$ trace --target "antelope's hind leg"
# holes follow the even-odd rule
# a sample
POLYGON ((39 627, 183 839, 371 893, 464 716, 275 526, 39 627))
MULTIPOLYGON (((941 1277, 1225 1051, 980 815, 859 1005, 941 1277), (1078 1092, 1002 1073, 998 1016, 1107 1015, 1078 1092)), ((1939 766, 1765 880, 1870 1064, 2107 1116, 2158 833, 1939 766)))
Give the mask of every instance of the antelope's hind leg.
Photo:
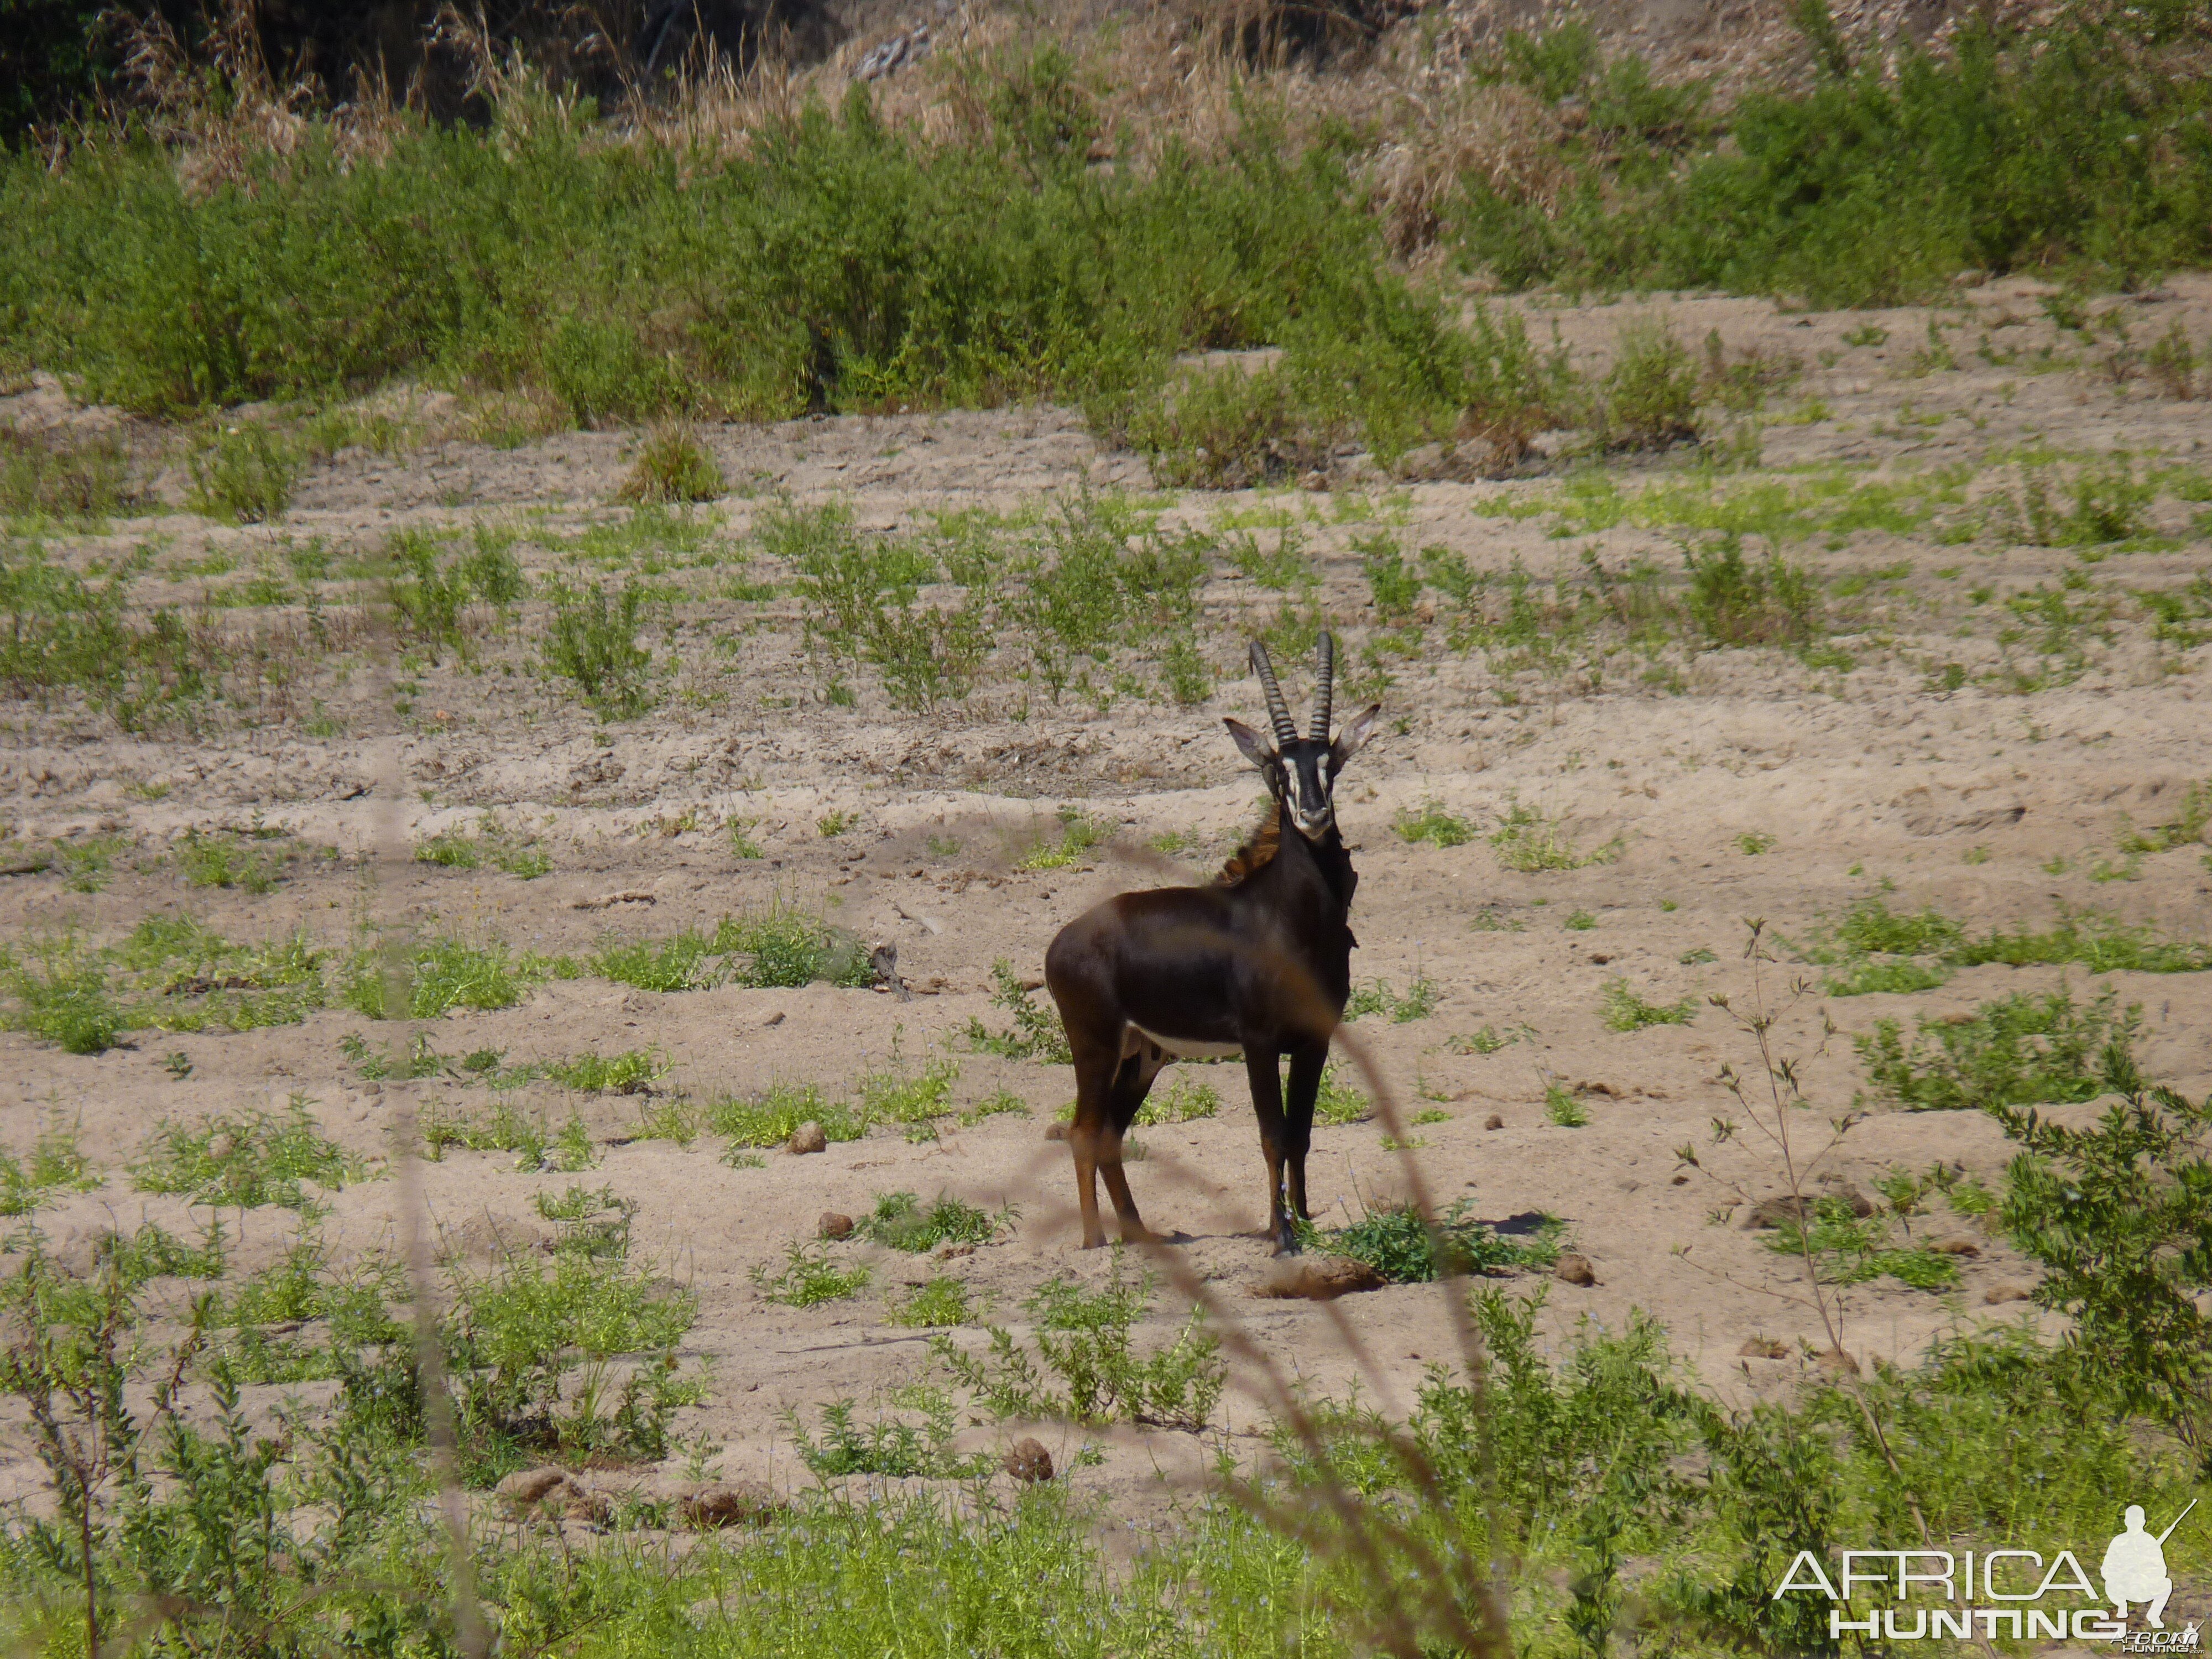
POLYGON ((1160 1048, 1140 1037, 1132 1027, 1114 1080, 1109 1102, 1109 1137, 1102 1137, 1098 1151, 1099 1169, 1119 1221, 1121 1242, 1125 1244, 1155 1242, 1155 1236, 1145 1226, 1128 1186, 1122 1159, 1123 1140, 1158 1073, 1169 1061, 1160 1048))

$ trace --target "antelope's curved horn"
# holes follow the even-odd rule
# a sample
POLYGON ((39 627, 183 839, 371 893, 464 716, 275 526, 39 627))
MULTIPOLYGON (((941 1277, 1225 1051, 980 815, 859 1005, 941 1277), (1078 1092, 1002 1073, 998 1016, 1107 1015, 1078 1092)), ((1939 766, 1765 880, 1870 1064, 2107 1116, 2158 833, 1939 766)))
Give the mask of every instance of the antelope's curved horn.
POLYGON ((1314 740, 1326 742, 1329 736, 1332 714, 1334 660, 1333 635, 1324 629, 1319 636, 1316 650, 1316 687, 1310 734, 1314 740))
POLYGON ((1255 639, 1250 647, 1250 658, 1254 669, 1264 689, 1278 748, 1296 739, 1296 730, 1263 643, 1255 639))

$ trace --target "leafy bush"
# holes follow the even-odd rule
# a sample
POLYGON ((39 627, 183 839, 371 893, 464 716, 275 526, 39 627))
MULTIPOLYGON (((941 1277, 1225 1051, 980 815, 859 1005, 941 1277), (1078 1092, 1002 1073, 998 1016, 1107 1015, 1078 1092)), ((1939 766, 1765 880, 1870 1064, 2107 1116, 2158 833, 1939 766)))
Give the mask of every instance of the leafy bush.
POLYGON ((826 1247, 794 1243, 787 1247, 786 1266, 771 1274, 766 1263, 757 1264, 751 1271, 752 1282, 765 1301, 801 1309, 853 1296, 869 1284, 872 1273, 864 1262, 840 1268, 830 1258, 826 1247))
POLYGON ((1508 792, 1508 805, 1498 828, 1487 838, 1501 866, 1524 872, 1571 870, 1611 861, 1620 856, 1622 843, 1618 839, 1587 854, 1581 852, 1565 834, 1562 820, 1519 801, 1513 793, 1508 792))
POLYGON ((888 1306, 885 1316, 895 1325, 930 1328, 956 1327, 968 1322, 969 1313, 966 1287, 957 1279, 939 1274, 914 1288, 906 1297, 888 1306))
POLYGON ((118 435, 107 434, 86 436, 40 432, 0 425, 0 514, 42 516, 66 520, 101 520, 138 504, 139 498, 131 482, 128 456, 118 435))
POLYGON ((1694 416, 1698 397, 1697 374, 1689 353, 1668 325, 1647 319, 1624 326, 1617 338, 1613 362, 1604 379, 1595 426, 1609 445, 1631 448, 1656 447, 1695 434, 1694 416))
POLYGON ((141 1160, 132 1167, 134 1186, 142 1192, 187 1194, 194 1204, 245 1208, 272 1204, 301 1211, 313 1207, 302 1182, 335 1189, 362 1176, 366 1166, 323 1135, 302 1097, 295 1096, 285 1115, 253 1111, 235 1117, 219 1114, 188 1126, 163 1120, 153 1132, 141 1160))
POLYGON ((763 988, 793 988, 822 980, 844 987, 872 984, 874 975, 856 938, 817 916, 777 902, 763 911, 739 917, 725 916, 711 936, 688 928, 661 942, 609 943, 592 957, 592 969, 606 978, 655 992, 677 992, 730 983, 763 988))
POLYGON ((887 1247, 914 1253, 927 1253, 943 1243, 990 1243, 1017 1216, 1011 1208, 994 1215, 944 1193, 925 1209, 912 1192, 898 1192, 879 1195, 872 1212, 860 1222, 857 1231, 887 1247))
POLYGON ((1790 565, 1773 550, 1757 566, 1746 562, 1740 538, 1732 532, 1703 551, 1684 550, 1690 586, 1684 602, 1690 616, 1708 642, 1715 646, 1800 645, 1810 644, 1820 630, 1820 600, 1814 578, 1800 567, 1790 565))
POLYGON ((1636 994, 1623 979, 1617 976, 1609 978, 1602 991, 1601 1018, 1608 1030, 1624 1033, 1660 1025, 1686 1025, 1693 1020, 1697 1007, 1696 998, 1688 995, 1674 1004, 1659 1005, 1647 1001, 1636 994))
POLYGON ((850 1141, 862 1137, 866 1123, 843 1103, 825 1099, 817 1085, 780 1083, 750 1098, 721 1097, 707 1104, 705 1121, 709 1132, 730 1138, 729 1153, 733 1157, 747 1148, 779 1146, 787 1142, 802 1121, 819 1122, 829 1141, 850 1141))
POLYGON ((1139 1421, 1198 1430, 1207 1422, 1225 1384, 1225 1369, 1218 1357, 1218 1340, 1206 1331, 1196 1310, 1171 1340, 1143 1355, 1133 1347, 1132 1330, 1150 1310, 1153 1280, 1148 1276, 1133 1285, 1125 1279, 1117 1254, 1108 1285, 1094 1292, 1064 1277, 1048 1281, 1023 1304, 1034 1322, 1030 1348, 1020 1346, 1008 1330, 987 1324, 988 1347, 978 1352, 962 1352, 945 1335, 933 1339, 933 1352, 957 1383, 969 1391, 972 1403, 1001 1418, 1066 1417, 1079 1422, 1139 1421))
POLYGON ((695 429, 679 422, 657 424, 645 440, 620 493, 623 499, 634 501, 665 503, 707 501, 719 497, 727 487, 719 465, 700 443, 695 429))
POLYGON ((142 621, 131 616, 128 606, 132 567, 112 569, 97 586, 52 562, 40 544, 0 535, 0 679, 15 696, 43 700, 72 690, 129 730, 142 730, 159 714, 193 706, 214 690, 223 663, 218 646, 189 627, 173 608, 159 607, 142 621))
POLYGON ((36 963, 20 961, 10 953, 0 949, 0 970, 17 1003, 12 1020, 18 1027, 76 1054, 97 1054, 115 1046, 126 1025, 125 1015, 112 997, 105 964, 80 952, 74 940, 61 939, 40 942, 36 963))
POLYGON ((632 719, 643 713, 652 702, 648 677, 653 658, 649 648, 637 645, 647 598, 645 589, 627 581, 611 604, 604 585, 595 582, 583 593, 563 588, 552 592, 554 611, 543 648, 545 666, 555 676, 573 681, 585 699, 606 719, 632 719))
POLYGON ((298 446, 265 425, 251 422, 234 426, 216 426, 203 436, 188 456, 188 469, 193 483, 189 503, 196 513, 231 524, 272 523, 281 520, 289 507, 303 461, 298 446))
POLYGON ((1313 1236, 1322 1249, 1364 1261, 1390 1283, 1422 1283, 1443 1277, 1493 1273, 1516 1267, 1545 1267, 1558 1261, 1564 1227, 1555 1218, 1541 1218, 1529 1229, 1525 1242, 1501 1236, 1495 1228, 1468 1218, 1468 1200, 1460 1200, 1433 1225, 1412 1205, 1386 1206, 1370 1210, 1347 1227, 1313 1236))
POLYGON ((1466 844, 1474 839, 1474 830, 1467 820, 1449 811, 1439 800, 1431 798, 1424 799, 1417 808, 1401 809, 1393 822, 1393 830, 1406 842, 1414 844, 1426 844, 1442 849, 1466 844))
POLYGON ((989 1474, 994 1461, 986 1453, 957 1454, 951 1447, 957 1431, 953 1403, 940 1390, 908 1389, 897 1396, 899 1402, 921 1412, 923 1419, 918 1425, 885 1413, 862 1430, 854 1424, 854 1402, 848 1398, 836 1401, 822 1407, 822 1437, 818 1443, 808 1433, 794 1412, 790 1416, 793 1435, 800 1459, 815 1475, 827 1479, 861 1474, 889 1478, 979 1479, 989 1474))
POLYGON ((1035 1059, 1048 1064, 1068 1064, 1073 1058, 1056 1009, 1048 1002, 1035 1001, 1009 960, 1000 957, 993 963, 994 1004, 1012 1016, 1011 1030, 994 1033, 972 1015, 965 1032, 966 1040, 975 1049, 1015 1059, 1035 1059))
POLYGON ((30 1214, 45 1200, 45 1195, 58 1189, 89 1190, 100 1185, 101 1178, 77 1149, 76 1130, 48 1130, 40 1133, 27 1162, 10 1152, 0 1149, 0 1215, 15 1217, 30 1214))
POLYGON ((1908 1048, 1897 1020, 1880 1020, 1873 1032, 1853 1039, 1870 1084, 1884 1096, 1912 1110, 1989 1109, 2091 1100, 2102 1088, 2097 1057, 2112 1045, 2124 1054, 2140 1025, 2138 1008, 2117 1009, 2117 992, 2109 989, 2082 1007, 2063 989, 2046 994, 2017 994, 1980 1006, 1972 1014, 1946 1018, 1917 1018, 1917 1034, 1908 1048))
POLYGON ((2009 1101, 1992 1101, 1986 1107, 2021 1151, 2008 1170, 2001 1218, 2015 1243, 2045 1269, 2035 1299, 2069 1316, 2064 1352, 2085 1376, 2110 1386, 2128 1409, 2151 1412, 2168 1422, 2203 1462, 2212 1455, 2212 1324, 2201 1303, 2212 1279, 2212 1164, 2203 1151, 2212 1114, 2170 1089, 2147 1083, 2121 1042, 2114 1039, 2095 1058, 2095 1075, 2065 1097, 2118 1097, 2092 1124, 2077 1128, 2051 1122, 2009 1101))

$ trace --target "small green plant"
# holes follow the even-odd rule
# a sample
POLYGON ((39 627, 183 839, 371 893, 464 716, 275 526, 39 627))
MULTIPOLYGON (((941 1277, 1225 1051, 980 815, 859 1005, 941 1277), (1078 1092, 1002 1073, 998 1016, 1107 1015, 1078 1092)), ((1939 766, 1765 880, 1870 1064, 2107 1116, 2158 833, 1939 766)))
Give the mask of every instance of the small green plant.
POLYGON ((788 1419, 800 1459, 813 1474, 824 1479, 863 1474, 894 1479, 980 1479, 989 1474, 994 1461, 985 1452, 958 1455, 952 1449, 957 1417, 952 1400, 939 1389, 910 1387, 893 1395, 895 1404, 922 1413, 919 1424, 884 1413, 864 1429, 854 1424, 854 1401, 842 1398, 822 1407, 822 1434, 818 1442, 807 1432, 794 1412, 788 1419))
POLYGON ((1556 1080, 1548 1080, 1546 1085, 1544 1105, 1547 1119, 1556 1126, 1574 1128, 1587 1127, 1589 1121, 1587 1111, 1578 1097, 1556 1080))
POLYGON ((1887 1018, 1853 1042, 1870 1084, 1879 1093, 1911 1109, 1990 1109, 2090 1100, 2102 1089, 2099 1057, 2109 1050, 2125 1055, 2140 1029, 2139 1009, 2118 1007, 2116 990, 2108 990, 2084 1006, 2063 989, 2045 994, 2017 994, 1982 1005, 1969 1016, 1944 1019, 1918 1017, 1917 1035, 1908 1047, 1898 1021, 1887 1018))
POLYGON ((1623 847, 1619 838, 1589 853, 1583 854, 1566 835, 1559 820, 1523 803, 1509 791, 1507 808, 1498 828, 1487 838, 1499 863, 1506 868, 1524 872, 1566 871, 1612 861, 1619 857, 1623 847))
POLYGON ((1212 1085, 1179 1076, 1170 1088, 1164 1091, 1155 1088, 1133 1120, 1133 1127, 1154 1127, 1215 1117, 1221 1108, 1221 1097, 1212 1085))
POLYGON ((1317 1091, 1314 1120, 1317 1125, 1340 1126, 1363 1121, 1371 1111, 1371 1101, 1363 1090, 1347 1079, 1342 1068, 1334 1060, 1325 1066, 1317 1091))
POLYGON ((651 1093, 650 1085, 666 1074, 670 1062, 656 1050, 629 1050, 612 1056, 581 1055, 563 1060, 549 1061, 536 1068, 542 1075, 563 1086, 587 1092, 633 1095, 651 1093))
POLYGON ((984 1244, 992 1242, 1002 1230, 1010 1227, 1018 1213, 1009 1207, 994 1214, 943 1193, 926 1208, 910 1191, 880 1194, 872 1213, 860 1223, 857 1231, 868 1238, 893 1249, 924 1254, 945 1243, 984 1244))
POLYGON ((1399 1024, 1413 1023, 1433 1014, 1441 999, 1441 989, 1434 980, 1418 974, 1403 996, 1397 994, 1388 981, 1375 981, 1354 987, 1346 1006, 1345 1017, 1348 1022, 1369 1014, 1387 1012, 1399 1024))
POLYGON ((1608 1030, 1624 1033, 1660 1025, 1686 1025, 1694 1019, 1697 1006, 1695 997, 1686 996, 1676 1003, 1662 1005, 1648 1002, 1635 993, 1624 979, 1615 976, 1607 981, 1601 995, 1601 1018, 1608 1030))
POLYGON ((619 492, 622 500, 637 502, 683 503, 712 501, 723 494, 727 485, 719 465, 701 444, 696 430, 686 422, 672 422, 657 425, 648 433, 619 492))
POLYGON ((611 601, 603 584, 594 583, 582 593, 564 588, 553 592, 554 611, 543 647, 544 666, 555 676, 573 682, 585 699, 605 719, 632 719, 643 713, 653 701, 649 682, 653 653, 635 641, 643 624, 647 598, 645 589, 627 581, 611 601))
POLYGON ((1019 861, 1016 867, 1024 871, 1039 872, 1066 868, 1077 865, 1090 850, 1105 841, 1110 832, 1110 826, 1073 806, 1061 807, 1057 815, 1060 829, 1057 841, 1042 841, 1019 861))
POLYGON ((959 1279, 939 1274, 915 1287, 907 1297, 890 1302, 885 1315, 891 1323, 902 1326, 928 1328, 954 1328, 969 1322, 969 1312, 967 1289, 959 1279))
POLYGON ((552 863, 538 837, 511 830, 489 812, 479 820, 473 834, 453 825, 416 843, 414 855, 416 861, 455 870, 475 870, 485 862, 522 880, 533 879, 550 872, 552 863))
POLYGON ((1043 1284, 1024 1304, 1033 1322, 1026 1348, 1006 1328, 987 1325, 988 1348, 965 1353, 942 1335, 933 1340, 933 1353, 957 1382, 969 1392, 971 1404, 1001 1418, 1059 1417, 1090 1424, 1126 1419, 1197 1431, 1206 1426, 1226 1383, 1217 1339, 1204 1328, 1202 1314, 1195 1309, 1175 1336, 1147 1354, 1136 1351, 1133 1329, 1150 1310, 1154 1281, 1150 1275, 1133 1284, 1126 1279, 1117 1251, 1108 1285, 1095 1292, 1068 1279, 1058 1278, 1043 1284))
POLYGON ((965 1034, 966 1041, 977 1050, 1017 1059, 1034 1059, 1048 1064, 1070 1064, 1073 1057, 1055 1007, 1032 1000, 1031 990, 1024 985, 1010 961, 1002 957, 994 961, 991 973, 994 988, 993 1005, 1006 1011, 1012 1018, 1011 1030, 994 1033, 978 1018, 971 1016, 965 1034))
POLYGON ((1425 844, 1441 849, 1464 845, 1474 839, 1474 830, 1468 821, 1449 811, 1440 801, 1430 797, 1415 808, 1401 809, 1394 821, 1393 829, 1406 842, 1425 844))
POLYGON ((1594 915, 1587 910, 1578 909, 1570 913, 1562 924, 1564 929, 1570 931, 1589 931, 1595 928, 1597 923, 1594 915))
POLYGON ((1369 1210, 1360 1219, 1342 1229, 1316 1235, 1321 1248, 1366 1262, 1389 1283, 1423 1283, 1445 1277, 1493 1273, 1516 1267, 1545 1267, 1557 1261, 1565 1226, 1553 1217, 1542 1217, 1529 1230, 1525 1242, 1500 1236, 1495 1229, 1468 1218, 1469 1200, 1456 1200, 1443 1218, 1431 1224, 1413 1205, 1386 1206, 1369 1210))
POLYGON ((88 1191, 100 1185, 101 1177, 79 1152, 76 1128, 48 1129, 40 1134, 27 1160, 19 1158, 15 1153, 0 1149, 0 1215, 15 1217, 31 1214, 52 1194, 62 1190, 88 1191))
POLYGON ((386 1007, 388 971, 396 966, 408 990, 404 1018, 436 1018, 455 1007, 487 1011, 514 1006, 523 1000, 528 986, 544 977, 549 965, 533 957, 514 956, 501 942, 477 945, 447 935, 401 951, 396 965, 385 951, 362 950, 347 961, 341 975, 341 1001, 372 1020, 395 1017, 386 1007))
POLYGON ((1770 833, 1754 830, 1740 833, 1734 838, 1735 846, 1745 856, 1759 856, 1771 850, 1777 843, 1777 838, 1770 833))
POLYGON ((296 446, 264 424, 248 422, 217 427, 203 434, 186 459, 192 484, 188 502, 195 513, 230 524, 273 523, 283 518, 289 505, 304 458, 296 446))
POLYGON ((870 1283, 871 1273, 864 1262, 842 1267, 831 1260, 826 1246, 793 1243, 787 1247, 786 1261, 782 1268, 771 1273, 768 1263, 757 1264, 751 1271, 752 1282, 763 1299, 781 1305, 805 1308, 854 1296, 870 1283))
POLYGON ((263 852, 237 836, 225 832, 204 834, 189 830, 173 854, 177 866, 193 887, 237 888, 258 896, 274 891, 283 865, 283 854, 263 852))
POLYGON ((323 1135, 302 1096, 295 1096, 284 1115, 252 1111, 236 1116, 216 1115, 188 1125, 163 1120, 151 1134, 140 1160, 132 1166, 133 1184, 140 1192, 186 1194, 193 1204, 244 1208, 273 1205, 306 1212, 315 1206, 303 1182, 334 1190, 364 1176, 365 1164, 323 1135))
POLYGON ((759 1094, 744 1098, 722 1097, 708 1102, 703 1112, 708 1132, 729 1138, 731 1158, 742 1155, 744 1149, 779 1146, 788 1141, 801 1122, 818 1122, 829 1141, 850 1141, 861 1138, 866 1121, 844 1103, 829 1101, 816 1085, 779 1082, 759 1094))
POLYGON ((1820 629, 1819 590, 1812 575, 1771 551, 1757 565, 1746 561, 1739 535, 1731 531, 1703 551, 1685 550, 1684 559, 1690 580, 1684 602, 1691 618, 1709 644, 1723 647, 1778 646, 1802 647, 1813 643, 1820 629))
POLYGON ((0 947, 0 979, 15 999, 12 1024, 73 1054, 98 1054, 115 1046, 130 1022, 111 992, 105 963, 81 950, 75 940, 65 936, 35 942, 36 961, 24 962, 0 947))
POLYGON ((1598 425, 1609 446, 1631 448, 1657 447, 1695 434, 1694 417, 1698 398, 1697 373, 1691 354, 1665 323, 1643 319, 1623 328, 1616 341, 1613 363, 1604 379, 1598 425))
POLYGON ((817 829, 823 839, 834 839, 843 836, 859 823, 860 814, 856 810, 834 809, 817 819, 817 829))
POLYGON ((867 1119, 910 1125, 925 1124, 951 1113, 951 1092, 961 1073, 957 1063, 941 1057, 927 1062, 919 1073, 909 1071, 896 1057, 895 1048, 893 1066, 889 1070, 864 1075, 856 1085, 863 1115, 867 1119))

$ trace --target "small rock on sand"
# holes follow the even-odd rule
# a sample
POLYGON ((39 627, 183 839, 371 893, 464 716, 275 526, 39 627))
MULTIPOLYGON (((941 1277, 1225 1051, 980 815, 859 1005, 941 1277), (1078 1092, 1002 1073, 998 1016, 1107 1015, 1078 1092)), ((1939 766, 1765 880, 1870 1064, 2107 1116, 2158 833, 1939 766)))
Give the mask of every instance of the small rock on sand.
POLYGON ((2029 1300, 2032 1293, 2027 1287, 2016 1285, 2001 1285, 1990 1288, 1984 1295, 1984 1304, 1996 1304, 2029 1300))
POLYGON ((1063 1142, 1066 1140, 1071 1126, 1066 1122, 1055 1121, 1046 1127, 1043 1138, 1047 1142, 1063 1142))
POLYGON ((1034 1437, 1024 1437, 1010 1448, 1005 1455, 1002 1465, 1006 1474, 1018 1481, 1034 1484, 1050 1481, 1054 1475, 1054 1467, 1048 1449, 1034 1437))
POLYGON ((841 1240, 852 1236, 856 1224, 850 1216, 841 1213, 825 1212, 818 1218, 817 1227, 818 1237, 825 1240, 841 1240))
POLYGON ((1787 1346, 1778 1340, 1761 1337, 1753 1337, 1746 1340, 1739 1350, 1740 1357, 1779 1359, 1787 1358, 1789 1352, 1787 1346))
POLYGON ((1562 1255, 1554 1267, 1553 1276, 1561 1282, 1581 1286, 1590 1286, 1597 1284, 1593 1267, 1588 1258, 1581 1254, 1570 1252, 1562 1255))
POLYGON ((1492 1113, 1486 1117, 1484 1127, 1487 1130, 1498 1130, 1504 1128, 1504 1121, 1501 1115, 1492 1113))
POLYGON ((787 1151, 794 1155, 824 1152, 828 1143, 824 1131, 818 1122, 810 1121, 798 1125, 787 1145, 787 1151))

